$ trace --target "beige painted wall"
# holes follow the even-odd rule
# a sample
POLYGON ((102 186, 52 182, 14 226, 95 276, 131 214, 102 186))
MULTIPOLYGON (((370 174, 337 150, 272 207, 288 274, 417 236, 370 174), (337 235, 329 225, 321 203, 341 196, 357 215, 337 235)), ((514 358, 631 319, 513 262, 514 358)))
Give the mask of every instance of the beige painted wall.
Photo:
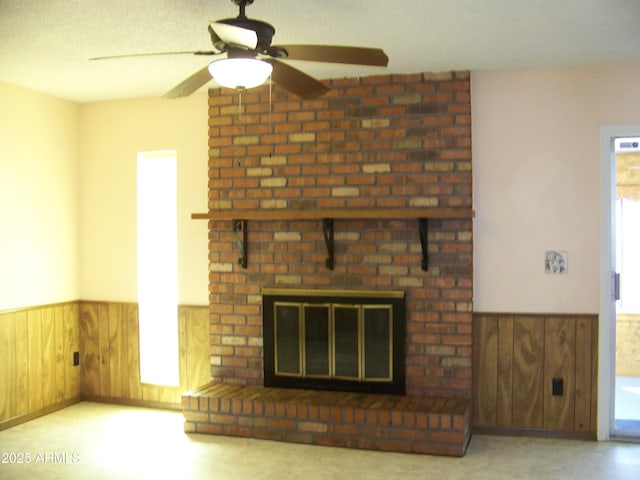
MULTIPOLYGON (((136 301, 135 244, 135 162, 137 151, 177 148, 179 161, 179 287, 181 304, 207 304, 207 222, 189 220, 192 211, 206 211, 207 111, 205 92, 179 100, 145 99, 78 105, 7 84, 0 83, 0 166, 0 219, 3 230, 0 240, 0 309, 78 299, 136 301)), ((606 124, 640 123, 640 66, 612 68, 472 73, 475 236, 475 311, 594 313, 598 311, 599 205, 599 126, 606 124), (569 251, 569 274, 552 276, 544 273, 544 252, 550 248, 569 251)))
POLYGON ((640 123, 640 65, 631 67, 505 72, 473 72, 472 77, 472 97, 475 230, 474 234, 474 310, 481 312, 597 313, 599 308, 599 218, 600 198, 599 175, 599 142, 601 125, 640 123), (568 273, 563 275, 547 275, 544 270, 545 250, 568 250, 568 273))
POLYGON ((77 215, 78 193, 78 165, 77 144, 79 128, 79 108, 77 104, 8 84, 0 81, 0 310, 76 300, 79 294, 78 222, 77 215))
POLYGON ((207 211, 208 109, 206 93, 196 93, 186 98, 173 100, 155 98, 85 104, 80 107, 81 130, 79 148, 81 161, 80 212, 80 243, 81 299, 137 302, 136 247, 136 161, 138 152, 171 149, 177 150, 178 164, 178 246, 179 304, 208 305, 208 279, 207 222, 191 220, 190 213, 207 211))

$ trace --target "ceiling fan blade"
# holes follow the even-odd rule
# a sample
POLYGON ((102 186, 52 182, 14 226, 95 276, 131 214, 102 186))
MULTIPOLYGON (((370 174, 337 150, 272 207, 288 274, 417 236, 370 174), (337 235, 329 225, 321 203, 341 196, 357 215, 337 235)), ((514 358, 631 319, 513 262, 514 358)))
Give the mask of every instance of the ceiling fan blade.
POLYGON ((212 79, 210 72, 209 74, 208 65, 192 75, 176 86, 164 95, 164 98, 177 98, 186 96, 192 93, 204 85, 212 79))
POLYGON ((275 59, 265 59, 274 67, 271 76, 273 81, 287 90, 303 98, 312 98, 326 93, 329 89, 327 86, 303 72, 275 59))
POLYGON ((255 31, 222 22, 210 22, 210 28, 214 31, 215 35, 228 45, 245 47, 252 50, 256 48, 258 43, 258 37, 255 31))
POLYGON ((340 46, 318 45, 281 45, 279 46, 273 46, 274 49, 284 49, 287 53, 287 58, 291 60, 299 60, 338 63, 359 65, 380 66, 388 66, 388 57, 382 49, 372 48, 340 46))
POLYGON ((92 61, 101 60, 107 60, 125 58, 143 57, 152 56, 182 55, 204 55, 202 56, 217 55, 222 52, 212 51, 175 51, 173 52, 155 52, 149 53, 127 54, 120 55, 102 56, 89 58, 88 60, 92 61))

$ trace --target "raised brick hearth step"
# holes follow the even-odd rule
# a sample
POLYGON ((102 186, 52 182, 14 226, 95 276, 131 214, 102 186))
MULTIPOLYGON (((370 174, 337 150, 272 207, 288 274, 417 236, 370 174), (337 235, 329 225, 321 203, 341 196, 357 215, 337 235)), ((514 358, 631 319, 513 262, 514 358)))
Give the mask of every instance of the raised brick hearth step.
POLYGON ((458 456, 464 455, 471 433, 471 400, 452 398, 427 398, 404 396, 270 388, 224 384, 211 384, 194 391, 185 393, 182 398, 186 433, 218 434, 321 445, 412 453, 458 456))

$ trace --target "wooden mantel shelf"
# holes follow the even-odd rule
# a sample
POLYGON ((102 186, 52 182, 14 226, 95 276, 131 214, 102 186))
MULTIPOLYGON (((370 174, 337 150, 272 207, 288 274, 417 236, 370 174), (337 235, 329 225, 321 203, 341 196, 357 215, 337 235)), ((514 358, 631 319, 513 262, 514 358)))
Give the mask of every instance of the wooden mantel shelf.
POLYGON ((396 209, 360 209, 300 210, 278 209, 250 210, 236 210, 232 209, 212 211, 208 213, 192 213, 191 219, 218 220, 305 220, 328 219, 397 219, 426 218, 437 219, 470 218, 474 217, 474 211, 470 209, 415 208, 400 208, 396 209))
POLYGON ((218 220, 232 220, 233 231, 237 234, 242 256, 237 261, 243 268, 247 268, 248 262, 248 245, 247 224, 249 220, 255 221, 282 220, 322 220, 323 233, 328 255, 325 264, 328 269, 333 270, 334 266, 334 219, 418 219, 419 236, 422 249, 422 260, 421 267, 423 271, 428 271, 428 260, 427 256, 428 248, 428 219, 460 219, 473 218, 475 212, 471 209, 413 208, 396 209, 360 209, 300 210, 278 209, 250 210, 236 210, 232 209, 211 211, 207 213, 192 213, 191 219, 218 220))

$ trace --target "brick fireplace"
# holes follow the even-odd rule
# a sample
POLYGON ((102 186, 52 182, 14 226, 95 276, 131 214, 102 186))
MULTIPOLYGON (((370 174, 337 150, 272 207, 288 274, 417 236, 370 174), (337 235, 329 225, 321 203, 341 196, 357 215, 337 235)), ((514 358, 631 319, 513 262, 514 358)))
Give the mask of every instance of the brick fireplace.
MULTIPOLYGON (((451 411, 436 421, 438 432, 448 423, 468 430, 470 417, 460 405, 471 400, 472 290, 472 222, 470 218, 430 218, 427 231, 420 232, 418 218, 358 218, 358 211, 399 209, 472 210, 470 83, 468 71, 403 75, 386 75, 328 81, 332 91, 320 98, 303 101, 276 87, 270 93, 268 85, 243 93, 241 105, 235 92, 219 89, 209 91, 209 212, 276 211, 284 213, 277 219, 247 220, 240 229, 227 219, 209 220, 211 391, 218 386, 255 389, 263 386, 262 288, 269 287, 350 290, 403 290, 406 304, 405 385, 407 404, 416 399, 426 404, 442 398, 454 405, 457 417, 451 411), (328 242, 320 220, 323 211, 353 212, 353 218, 338 218, 332 224, 333 269, 327 264, 328 242), (306 218, 286 219, 286 211, 316 212, 306 218), (422 265, 424 247, 428 256, 428 268, 422 265), (423 232, 428 243, 420 243, 423 232)), ((204 427, 205 416, 187 416, 187 430, 223 433, 222 429, 204 427)), ((185 408, 202 413, 203 393, 184 399, 185 408)), ((438 446, 422 451, 448 453, 438 446)), ((208 418, 215 414, 207 397, 208 418)), ((223 407, 218 398, 216 408, 223 407)))

